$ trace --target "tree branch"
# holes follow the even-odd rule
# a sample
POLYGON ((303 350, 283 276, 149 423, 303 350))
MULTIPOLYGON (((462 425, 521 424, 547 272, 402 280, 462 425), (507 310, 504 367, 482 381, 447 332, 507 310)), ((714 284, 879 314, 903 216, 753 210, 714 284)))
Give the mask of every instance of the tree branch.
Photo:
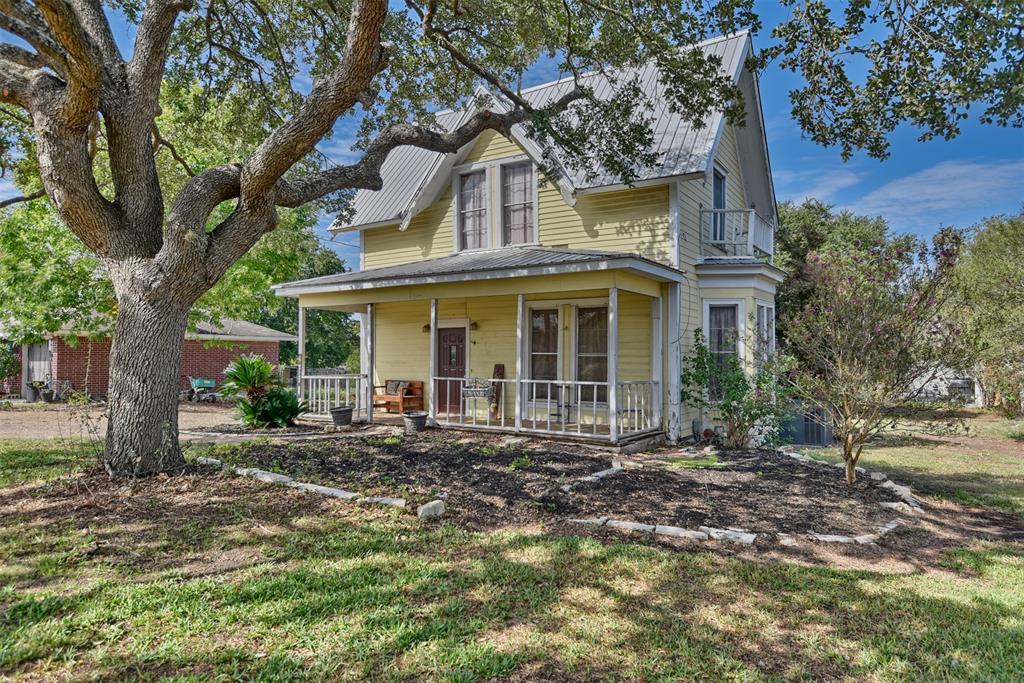
POLYGON ((136 95, 142 98, 142 104, 153 110, 158 102, 163 71, 165 67, 167 47, 179 13, 190 9, 194 6, 191 0, 151 0, 147 4, 137 31, 133 55, 128 67, 129 86, 136 95))
POLYGON ((243 170, 241 198, 243 205, 259 201, 291 167, 314 149, 316 143, 323 138, 340 115, 352 108, 372 80, 387 64, 386 54, 380 39, 387 13, 386 0, 356 0, 352 9, 345 48, 338 67, 311 91, 294 117, 280 126, 264 140, 247 161, 243 170))
POLYGON ((67 69, 66 55, 57 43, 53 39, 48 28, 38 14, 33 14, 26 11, 18 0, 0 0, 0 29, 8 32, 26 41, 40 54, 48 58, 48 64, 56 72, 62 76, 66 75, 67 69))
POLYGON ((41 198, 45 196, 45 192, 42 190, 38 190, 38 191, 24 195, 8 198, 0 201, 0 209, 2 209, 15 204, 26 202, 41 198))
POLYGON ((28 68, 37 69, 45 67, 49 64, 42 56, 38 54, 13 45, 4 43, 0 45, 0 60, 5 60, 28 68))
MULTIPOLYGON (((443 132, 408 124, 395 124, 387 128, 370 144, 361 160, 355 164, 335 167, 299 180, 279 182, 276 188, 275 204, 285 207, 296 207, 342 189, 353 188, 376 190, 381 188, 380 170, 391 151, 401 146, 413 146, 441 153, 455 153, 486 130, 493 130, 510 137, 512 127, 526 120, 530 113, 520 108, 516 108, 505 113, 498 113, 488 110, 478 112, 467 122, 453 132, 443 132)), ((573 89, 547 107, 553 115, 562 112, 573 102, 587 96, 583 89, 573 89)))
POLYGON ((160 147, 167 148, 172 157, 191 178, 196 175, 194 171, 189 164, 179 153, 174 145, 170 141, 163 137, 159 130, 158 126, 154 123, 152 127, 153 131, 154 149, 154 155, 158 152, 160 147))

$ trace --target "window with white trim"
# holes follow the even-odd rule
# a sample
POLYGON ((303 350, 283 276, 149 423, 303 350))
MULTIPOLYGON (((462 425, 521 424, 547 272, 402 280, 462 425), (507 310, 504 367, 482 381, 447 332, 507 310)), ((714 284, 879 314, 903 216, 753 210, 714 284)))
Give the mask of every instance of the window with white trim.
POLYGON ((713 215, 712 230, 711 240, 716 241, 724 241, 726 236, 726 224, 725 226, 726 215, 724 211, 727 205, 726 184, 726 175, 715 168, 713 171, 713 188, 712 207, 715 211, 713 215))
MULTIPOLYGON (((711 354, 717 369, 724 370, 729 366, 731 358, 739 359, 739 307, 735 304, 709 304, 708 309, 708 324, 707 337, 708 349, 711 354)), ((712 401, 721 399, 721 388, 713 378, 709 387, 709 397, 712 401)))
MULTIPOLYGON (((576 317, 576 380, 583 382, 608 382, 608 307, 578 307, 576 317)), ((597 402, 607 402, 607 384, 603 386, 586 385, 580 388, 580 402, 590 402, 596 399, 597 402)))
POLYGON ((486 170, 480 170, 459 175, 459 250, 480 249, 487 246, 488 224, 487 195, 487 175, 486 170))
POLYGON ((535 242, 534 216, 535 212, 534 199, 533 165, 530 161, 522 163, 506 164, 501 167, 502 189, 502 225, 503 245, 529 244, 535 242))

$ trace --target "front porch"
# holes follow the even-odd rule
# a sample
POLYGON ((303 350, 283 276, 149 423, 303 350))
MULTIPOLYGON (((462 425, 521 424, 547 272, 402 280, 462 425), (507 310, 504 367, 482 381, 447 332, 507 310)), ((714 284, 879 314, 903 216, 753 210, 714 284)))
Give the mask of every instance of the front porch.
MULTIPOLYGON (((380 277, 386 269, 345 275, 349 288, 300 295, 300 393, 310 406, 310 416, 328 418, 331 406, 355 405, 355 419, 369 421, 388 419, 382 408, 371 407, 387 383, 390 394, 399 382, 420 382, 429 423, 438 427, 565 437, 616 444, 657 433, 678 434, 678 390, 672 386, 678 377, 680 281, 679 271, 658 265, 641 274, 624 262, 621 267, 589 268, 570 273, 553 272, 548 263, 543 273, 522 272, 498 278, 487 272, 459 283, 403 279, 400 285, 380 277), (310 307, 343 310, 359 314, 362 340, 360 373, 327 376, 305 366, 305 314, 310 307)), ((623 255, 600 255, 594 262, 623 261, 623 255)), ((549 255, 555 250, 532 249, 549 255)))

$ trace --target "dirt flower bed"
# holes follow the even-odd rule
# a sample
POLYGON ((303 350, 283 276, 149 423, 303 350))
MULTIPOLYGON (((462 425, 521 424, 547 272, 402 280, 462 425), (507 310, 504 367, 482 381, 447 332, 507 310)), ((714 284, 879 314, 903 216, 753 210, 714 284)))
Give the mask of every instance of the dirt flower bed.
POLYGON ((569 518, 599 516, 645 523, 687 527, 739 528, 759 534, 811 532, 854 535, 872 532, 898 514, 878 504, 900 500, 891 491, 866 478, 848 488, 836 467, 811 467, 770 451, 728 452, 704 459, 670 458, 592 482, 575 481, 613 466, 614 457, 608 453, 552 442, 505 447, 501 437, 464 438, 433 434, 419 437, 392 435, 289 444, 256 443, 228 448, 225 459, 235 464, 285 473, 299 480, 334 486, 368 495, 403 496, 413 506, 439 497, 445 499, 449 516, 470 528, 491 528, 511 523, 564 521, 569 518), (561 488, 572 481, 574 485, 569 494, 561 488))
POLYGON ((559 486, 612 466, 611 455, 589 453, 579 447, 550 444, 551 448, 543 450, 519 447, 503 447, 501 437, 461 438, 437 433, 415 437, 402 435, 361 437, 289 444, 257 443, 226 447, 215 455, 231 464, 248 466, 283 473, 302 481, 338 487, 367 495, 402 496, 412 507, 440 497, 446 499, 446 517, 472 529, 487 529, 518 523, 531 523, 568 512, 568 499, 559 486))
POLYGON ((690 459, 682 457, 668 460, 666 466, 627 470, 613 479, 583 484, 573 489, 568 510, 579 516, 601 515, 649 524, 662 524, 694 529, 698 527, 737 528, 759 534, 819 532, 829 534, 856 535, 871 532, 890 521, 897 514, 878 503, 899 501, 893 492, 862 476, 853 487, 847 486, 838 468, 806 465, 772 451, 722 452, 710 458, 690 459))

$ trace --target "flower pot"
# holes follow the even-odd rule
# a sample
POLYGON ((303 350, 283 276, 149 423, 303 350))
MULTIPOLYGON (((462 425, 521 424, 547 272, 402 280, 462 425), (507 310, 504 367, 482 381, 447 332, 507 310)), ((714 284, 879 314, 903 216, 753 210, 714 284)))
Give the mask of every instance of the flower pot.
POLYGON ((45 389, 40 392, 43 400, 47 403, 54 403, 56 400, 56 392, 51 389, 45 389))
POLYGON ((350 405, 343 405, 331 408, 330 412, 333 423, 336 427, 342 427, 351 425, 352 421, 354 406, 350 405))
POLYGON ((426 427, 428 413, 423 411, 406 411, 403 416, 405 427, 405 432, 411 434, 423 431, 426 427))
POLYGON ((27 385, 25 393, 25 398, 28 403, 33 403, 40 400, 40 389, 37 388, 31 385, 27 385))

